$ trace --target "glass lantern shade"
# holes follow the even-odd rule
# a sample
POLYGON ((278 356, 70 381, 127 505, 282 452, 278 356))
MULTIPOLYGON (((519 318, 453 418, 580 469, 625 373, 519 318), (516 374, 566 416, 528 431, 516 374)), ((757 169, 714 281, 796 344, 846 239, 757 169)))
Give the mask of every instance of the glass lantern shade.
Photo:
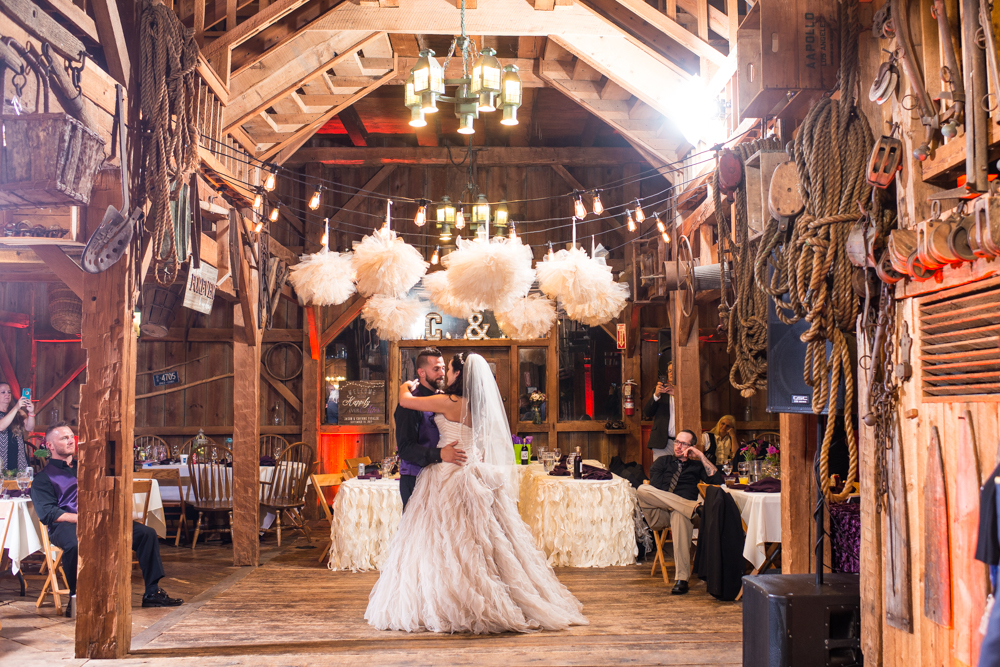
POLYGON ((421 97, 421 107, 424 113, 433 113, 437 111, 436 100, 438 95, 443 95, 445 91, 443 67, 434 59, 434 50, 427 49, 420 51, 420 56, 411 73, 413 77, 414 88, 413 93, 421 97))
POLYGON ((495 51, 491 48, 484 48, 480 56, 473 65, 471 87, 471 93, 479 97, 478 107, 480 111, 492 111, 496 110, 495 95, 502 92, 501 84, 503 71, 499 61, 495 58, 495 51))
POLYGON ((484 194, 480 194, 476 203, 473 207, 473 212, 472 223, 475 225, 488 225, 490 218, 490 206, 486 197, 484 194))
POLYGON ((404 105, 411 108, 420 104, 420 97, 415 93, 414 84, 414 75, 411 73, 404 83, 404 105))
POLYGON ((451 224, 447 223, 441 223, 441 231, 439 236, 439 240, 443 243, 447 243, 451 241, 452 237, 452 229, 451 224))
POLYGON ((438 205, 436 211, 438 226, 443 228, 446 225, 450 225, 454 224, 456 215, 456 208, 452 203, 449 196, 444 195, 441 202, 438 205))
POLYGON ((509 222, 509 215, 507 205, 505 200, 502 200, 497 206, 494 217, 494 223, 497 236, 498 235, 502 235, 506 233, 509 222))

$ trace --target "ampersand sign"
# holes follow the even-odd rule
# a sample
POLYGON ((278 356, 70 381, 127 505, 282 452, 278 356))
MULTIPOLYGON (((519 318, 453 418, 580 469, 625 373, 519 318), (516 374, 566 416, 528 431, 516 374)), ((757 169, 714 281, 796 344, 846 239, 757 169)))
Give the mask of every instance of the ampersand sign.
POLYGON ((487 338, 487 333, 491 324, 482 324, 483 316, 479 313, 473 313, 468 319, 469 325, 466 331, 465 338, 469 340, 482 340, 487 338))

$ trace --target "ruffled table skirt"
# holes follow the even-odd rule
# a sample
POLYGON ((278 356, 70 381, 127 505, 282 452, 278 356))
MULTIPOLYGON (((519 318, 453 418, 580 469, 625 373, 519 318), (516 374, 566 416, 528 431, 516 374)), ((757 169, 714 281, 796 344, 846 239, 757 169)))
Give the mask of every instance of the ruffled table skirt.
POLYGON ((539 547, 547 556, 549 565, 556 567, 601 567, 630 565, 635 563, 637 554, 635 516, 637 505, 635 490, 628 481, 616 475, 610 480, 576 480, 570 477, 547 476, 541 465, 532 464, 521 477, 519 510, 522 518, 528 525, 539 547))
POLYGON ((357 571, 378 570, 387 556, 391 540, 397 531, 403 507, 397 480, 366 480, 350 479, 341 484, 334 501, 329 569, 357 571))

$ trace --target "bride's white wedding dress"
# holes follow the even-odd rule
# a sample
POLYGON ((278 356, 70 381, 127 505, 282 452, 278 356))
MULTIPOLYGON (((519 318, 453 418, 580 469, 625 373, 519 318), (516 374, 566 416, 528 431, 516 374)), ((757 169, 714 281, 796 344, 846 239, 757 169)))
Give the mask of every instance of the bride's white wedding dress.
POLYGON ((470 458, 464 466, 447 463, 436 464, 422 470, 372 594, 365 617, 375 628, 411 631, 490 633, 544 629, 554 630, 587 623, 581 604, 558 580, 518 512, 511 491, 503 486, 510 467, 482 463, 483 451, 473 446, 472 428, 435 415, 440 435, 439 448, 457 440, 470 458))

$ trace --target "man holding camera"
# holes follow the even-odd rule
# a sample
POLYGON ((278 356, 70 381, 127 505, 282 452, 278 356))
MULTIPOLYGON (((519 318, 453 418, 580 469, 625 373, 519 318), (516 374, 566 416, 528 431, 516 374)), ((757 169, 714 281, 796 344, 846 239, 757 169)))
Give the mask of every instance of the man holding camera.
POLYGON ((659 378, 653 395, 645 405, 643 409, 643 419, 654 421, 646 447, 652 450, 654 461, 673 452, 675 433, 675 417, 673 364, 669 363, 667 369, 667 375, 659 378))

